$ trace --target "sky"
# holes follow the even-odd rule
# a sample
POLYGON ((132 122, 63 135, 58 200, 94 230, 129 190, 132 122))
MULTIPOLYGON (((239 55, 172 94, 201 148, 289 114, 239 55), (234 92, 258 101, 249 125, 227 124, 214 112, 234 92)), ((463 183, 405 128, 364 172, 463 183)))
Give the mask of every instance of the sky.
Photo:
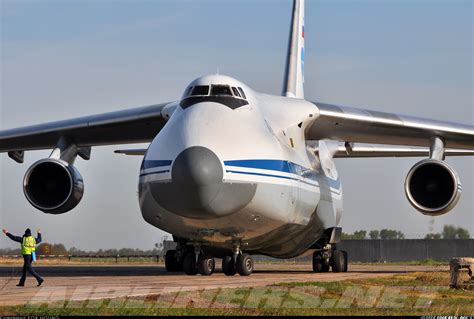
MULTIPOLYGON (((145 105, 177 100, 188 83, 199 76, 218 72, 235 77, 260 92, 277 94, 281 91, 292 4, 289 0, 204 1, 84 0, 0 0, 1 37, 0 42, 0 129, 4 129, 145 105)), ((305 23, 305 95, 308 100, 319 101, 469 124, 474 125, 473 76, 473 1, 400 0, 394 1, 333 0, 329 1, 307 1, 305 23)), ((24 165, 17 165, 4 154, 0 154, 0 227, 20 235, 26 227, 42 230, 45 241, 88 250, 124 247, 150 249, 166 234, 144 221, 138 208, 137 187, 141 158, 112 154, 124 146, 93 148, 91 161, 77 160, 76 165, 86 181, 83 201, 71 212, 57 216, 42 214, 27 203, 22 190, 22 179, 29 166, 39 159, 49 156, 50 151, 27 152, 24 165)), ((389 228, 400 230, 409 238, 420 238, 431 230, 439 232, 446 223, 466 228, 474 236, 474 158, 451 158, 447 161, 457 170, 463 183, 463 193, 459 205, 449 214, 435 218, 427 217, 414 210, 405 198, 403 183, 409 170, 420 158, 406 159, 338 159, 337 163, 344 187, 345 209, 341 224, 344 232, 389 228)), ((1 235, 0 248, 17 246, 1 235)))

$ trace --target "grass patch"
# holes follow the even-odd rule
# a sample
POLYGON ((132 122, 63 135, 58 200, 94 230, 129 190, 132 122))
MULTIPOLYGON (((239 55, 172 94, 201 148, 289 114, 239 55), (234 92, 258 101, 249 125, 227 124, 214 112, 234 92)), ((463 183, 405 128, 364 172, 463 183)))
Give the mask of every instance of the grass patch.
POLYGON ((108 300, 68 302, 58 302, 50 304, 9 307, 0 307, 0 314, 5 316, 9 315, 48 316, 73 315, 184 315, 188 316, 201 315, 361 315, 466 315, 474 313, 474 291, 455 290, 447 288, 449 284, 449 272, 421 272, 387 277, 336 282, 320 282, 288 283, 265 287, 230 289, 218 289, 187 292, 179 292, 144 297, 124 298, 108 300))
POLYGON ((375 262, 351 262, 352 265, 405 265, 409 265, 413 266, 416 265, 437 266, 449 266, 449 261, 437 261, 429 258, 427 259, 417 260, 411 261, 391 262, 392 261, 385 262, 387 261, 375 262))

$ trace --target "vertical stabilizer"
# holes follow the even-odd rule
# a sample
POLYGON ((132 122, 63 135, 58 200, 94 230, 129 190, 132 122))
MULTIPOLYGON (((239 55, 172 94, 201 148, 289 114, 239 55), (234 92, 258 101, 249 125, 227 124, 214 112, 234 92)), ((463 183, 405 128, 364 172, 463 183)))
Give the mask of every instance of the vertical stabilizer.
POLYGON ((304 98, 304 58, 305 54, 304 47, 304 0, 294 0, 291 26, 289 40, 285 72, 282 95, 285 96, 295 98, 304 98))

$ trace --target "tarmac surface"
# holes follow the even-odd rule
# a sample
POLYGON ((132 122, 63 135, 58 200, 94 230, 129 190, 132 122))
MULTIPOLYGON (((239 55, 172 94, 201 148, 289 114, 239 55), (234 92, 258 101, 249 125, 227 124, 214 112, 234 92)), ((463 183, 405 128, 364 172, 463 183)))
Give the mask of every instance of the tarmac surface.
POLYGON ((291 282, 323 282, 382 277, 405 273, 416 272, 447 271, 448 266, 389 265, 379 264, 359 264, 349 265, 349 271, 345 273, 313 273, 310 264, 293 264, 289 263, 273 264, 256 263, 254 274, 246 277, 237 275, 232 277, 225 276, 218 268, 212 276, 189 276, 179 273, 167 273, 162 265, 77 265, 39 266, 35 267, 38 273, 46 279, 41 287, 37 287, 35 279, 29 275, 25 287, 16 287, 21 273, 21 267, 17 265, 0 265, 0 306, 41 303, 68 300, 96 300, 112 298, 153 296, 181 291, 194 291, 206 289, 259 287, 291 282))

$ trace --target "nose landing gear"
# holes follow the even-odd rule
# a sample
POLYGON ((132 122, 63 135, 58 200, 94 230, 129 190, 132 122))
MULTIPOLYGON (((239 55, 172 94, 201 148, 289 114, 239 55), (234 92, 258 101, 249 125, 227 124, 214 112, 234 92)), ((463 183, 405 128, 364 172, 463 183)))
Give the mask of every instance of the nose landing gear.
POLYGON ((254 261, 252 257, 248 254, 238 254, 236 260, 230 255, 224 257, 222 261, 222 267, 223 273, 227 276, 233 276, 237 273, 242 276, 248 276, 253 273, 254 267, 254 261))
POLYGON ((239 254, 237 258, 235 265, 237 272, 242 276, 249 276, 253 271, 254 267, 254 263, 253 259, 250 255, 246 254, 239 254))
POLYGON ((223 273, 227 276, 233 276, 237 273, 234 260, 232 256, 228 255, 222 259, 222 269, 223 273))
MULTIPOLYGON (((166 253, 165 260, 165 267, 167 272, 183 272, 187 275, 193 276, 198 274, 198 273, 204 276, 209 276, 214 273, 216 264, 215 259, 211 254, 201 251, 196 253, 192 246, 188 246, 184 253, 176 250, 170 250, 166 253)), ((251 255, 243 253, 239 252, 235 257, 229 254, 224 256, 222 260, 222 271, 227 276, 233 276, 237 273, 242 276, 249 276, 254 271, 254 261, 251 255)))
POLYGON ((196 256, 194 252, 188 252, 187 254, 186 252, 183 262, 183 269, 185 274, 193 276, 197 274, 198 272, 197 264, 196 260, 196 256))
POLYGON ((210 275, 214 272, 215 268, 215 260, 211 255, 207 254, 203 254, 201 253, 198 260, 198 271, 201 275, 205 276, 209 276, 210 275))

